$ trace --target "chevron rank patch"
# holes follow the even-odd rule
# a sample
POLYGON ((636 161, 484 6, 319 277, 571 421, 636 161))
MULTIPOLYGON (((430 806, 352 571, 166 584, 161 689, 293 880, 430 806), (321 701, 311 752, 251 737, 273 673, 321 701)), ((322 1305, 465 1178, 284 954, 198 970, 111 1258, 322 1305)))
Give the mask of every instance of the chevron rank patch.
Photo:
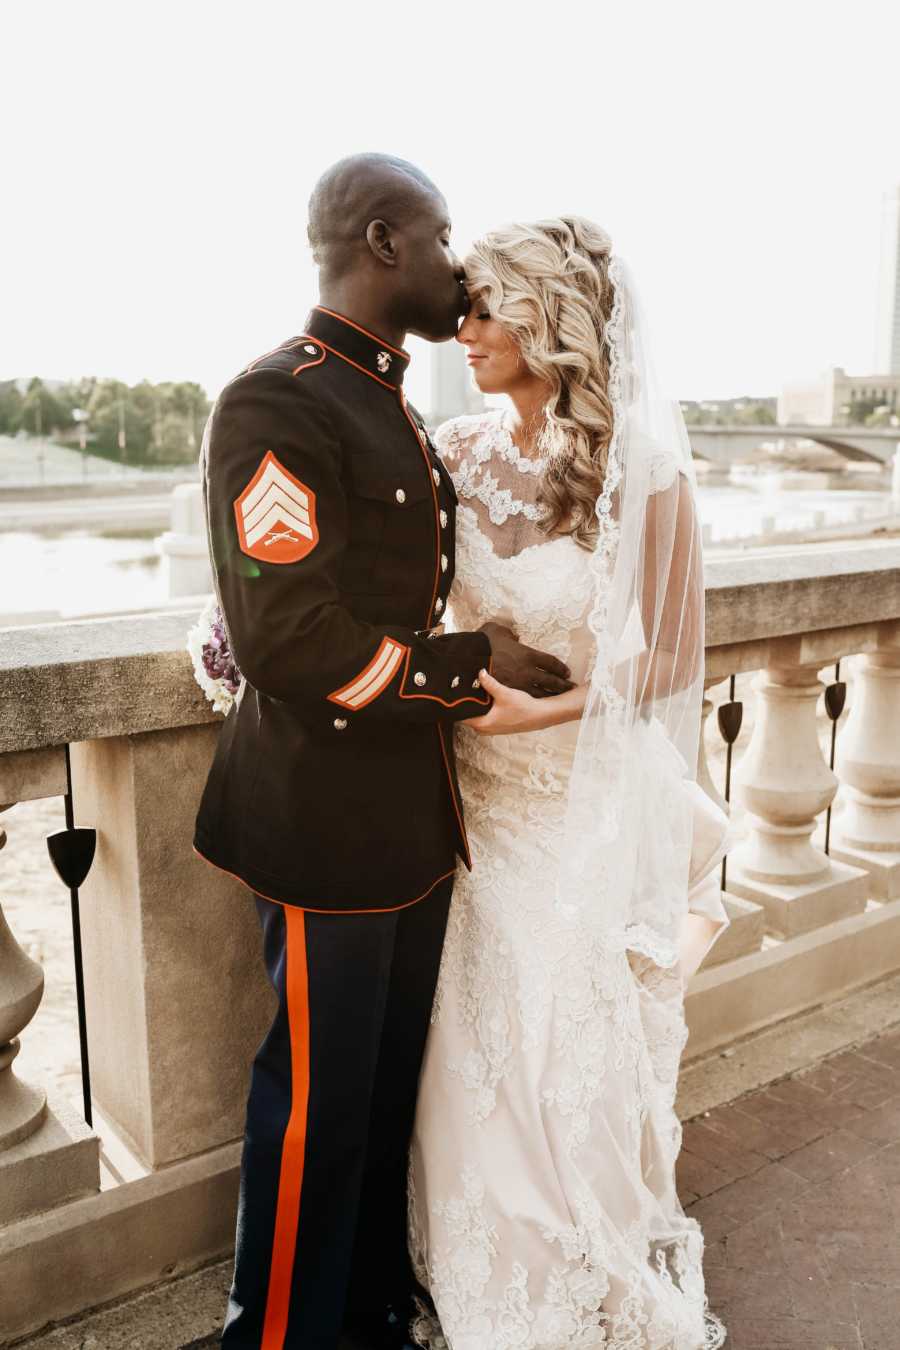
POLYGON ((234 508, 241 551, 249 556, 264 562, 283 564, 299 561, 312 552, 319 540, 315 509, 316 501, 315 493, 285 468, 271 451, 267 451, 254 475, 234 504, 234 508))

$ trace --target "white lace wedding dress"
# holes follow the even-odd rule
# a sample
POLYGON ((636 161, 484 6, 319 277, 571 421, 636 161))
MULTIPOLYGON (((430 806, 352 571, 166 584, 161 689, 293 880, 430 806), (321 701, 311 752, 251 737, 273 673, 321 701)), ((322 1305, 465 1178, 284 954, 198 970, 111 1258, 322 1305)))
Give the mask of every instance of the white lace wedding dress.
MULTIPOLYGON (((612 949, 553 906, 553 887, 578 723, 518 736, 481 737, 464 725, 456 729, 460 776, 475 868, 457 875, 437 996, 423 1070, 410 1167, 410 1245, 418 1277, 431 1294, 440 1320, 424 1315, 415 1328, 418 1342, 432 1350, 698 1350, 723 1345, 725 1330, 705 1305, 700 1226, 684 1215, 675 1192, 674 1167, 682 1132, 673 1107, 680 1056, 686 1036, 680 1000, 655 999, 654 989, 681 976, 635 954, 612 949)), ((489 619, 509 623, 524 642, 565 659, 576 682, 584 679, 593 655, 585 621, 593 596, 588 553, 567 537, 547 539, 535 529, 538 463, 520 457, 498 411, 445 423, 436 439, 461 495, 450 621, 455 628, 476 628, 489 619)))

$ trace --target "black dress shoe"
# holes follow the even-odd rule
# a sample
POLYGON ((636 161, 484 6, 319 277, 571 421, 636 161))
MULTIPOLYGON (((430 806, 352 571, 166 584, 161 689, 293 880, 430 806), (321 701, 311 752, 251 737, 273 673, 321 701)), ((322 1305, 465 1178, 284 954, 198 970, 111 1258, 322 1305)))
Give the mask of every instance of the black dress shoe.
POLYGON ((417 1350, 410 1334, 410 1324, 417 1311, 411 1300, 401 1305, 387 1305, 362 1319, 356 1320, 344 1333, 339 1350, 417 1350))

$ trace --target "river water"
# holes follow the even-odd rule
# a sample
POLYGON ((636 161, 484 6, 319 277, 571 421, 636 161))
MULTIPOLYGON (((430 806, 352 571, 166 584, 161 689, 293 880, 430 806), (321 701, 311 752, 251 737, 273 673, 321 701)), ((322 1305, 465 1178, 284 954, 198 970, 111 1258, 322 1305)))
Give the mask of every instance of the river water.
MULTIPOLYGON (((129 525, 126 515, 113 529, 98 527, 79 528, 75 522, 44 528, 15 527, 0 532, 0 625, 153 607, 167 601, 165 571, 154 540, 165 526, 163 516, 153 529, 142 519, 129 525)), ((842 525, 882 521, 891 516, 891 497, 885 479, 879 476, 866 488, 848 489, 843 478, 837 488, 823 475, 810 476, 816 487, 783 490, 776 475, 750 483, 702 481, 698 494, 706 550, 752 545, 764 533, 768 539, 842 525)))

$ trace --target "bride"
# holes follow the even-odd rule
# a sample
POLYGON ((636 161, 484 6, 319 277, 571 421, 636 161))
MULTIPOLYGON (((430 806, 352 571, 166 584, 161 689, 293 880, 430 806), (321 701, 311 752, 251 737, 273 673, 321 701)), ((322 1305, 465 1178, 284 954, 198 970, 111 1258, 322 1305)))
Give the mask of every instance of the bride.
POLYGON ((504 228, 481 239, 465 263, 472 307, 459 332, 479 389, 508 395, 511 408, 453 419, 435 437, 460 497, 451 624, 463 630, 498 621, 570 665, 575 688, 552 698, 510 690, 482 673, 495 702, 487 716, 461 726, 457 746, 474 868, 457 879, 425 1062, 410 1161, 410 1247, 416 1271, 434 1306, 415 1323, 415 1339, 430 1350, 696 1350, 723 1345, 726 1330, 706 1305, 700 1226, 682 1213, 673 1182, 681 1131, 673 1104, 684 1039, 683 986, 728 921, 716 885, 726 821, 695 783, 703 678, 703 578, 690 456, 679 409, 658 398, 632 284, 606 233, 586 219, 566 218, 504 228))

